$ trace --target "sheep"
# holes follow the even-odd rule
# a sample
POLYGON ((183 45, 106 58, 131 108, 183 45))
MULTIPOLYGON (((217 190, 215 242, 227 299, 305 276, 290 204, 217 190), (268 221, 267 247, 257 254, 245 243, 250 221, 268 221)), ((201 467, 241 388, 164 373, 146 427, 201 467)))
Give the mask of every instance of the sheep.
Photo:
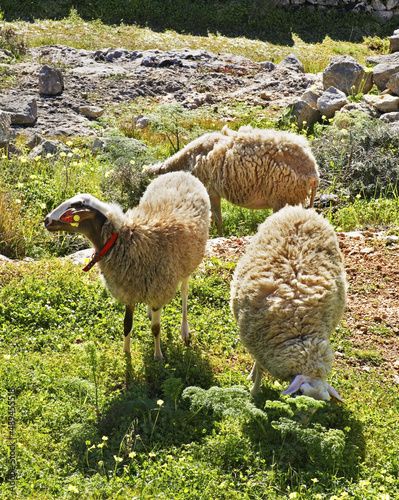
POLYGON ((272 208, 275 213, 287 204, 296 205, 304 202, 310 195, 310 206, 313 206, 315 195, 319 182, 318 168, 306 137, 289 132, 254 128, 245 125, 237 131, 230 130, 226 125, 221 132, 206 133, 163 162, 145 167, 145 171, 150 174, 162 174, 166 172, 184 170, 189 171, 203 182, 209 193, 214 220, 219 236, 223 235, 221 207, 221 197, 230 202, 243 208, 258 209, 272 208))
POLYGON ((64 231, 82 234, 88 238, 96 250, 95 256, 84 270, 89 270, 98 260, 101 273, 107 287, 112 295, 125 306, 124 329, 124 351, 130 353, 130 341, 135 303, 142 302, 147 304, 155 346, 154 359, 163 359, 160 343, 160 319, 162 309, 175 295, 181 282, 182 300, 182 314, 181 337, 188 345, 189 327, 187 319, 187 304, 189 277, 201 262, 203 258, 207 241, 210 215, 210 206, 209 197, 202 183, 188 172, 175 172, 154 180, 148 187, 137 206, 124 213, 119 205, 103 203, 89 194, 77 195, 61 204, 45 218, 45 228, 50 231, 64 231))
POLYGON ((267 370, 274 378, 292 382, 282 394, 291 394, 298 391, 315 399, 327 400, 331 397, 341 401, 337 391, 326 382, 332 368, 333 356, 329 341, 343 314, 346 300, 346 281, 343 261, 334 231, 330 223, 312 209, 305 209, 301 206, 287 206, 262 223, 237 265, 231 284, 231 310, 238 324, 241 340, 256 361, 249 377, 254 382, 250 392, 254 395, 259 391, 262 373, 267 370))

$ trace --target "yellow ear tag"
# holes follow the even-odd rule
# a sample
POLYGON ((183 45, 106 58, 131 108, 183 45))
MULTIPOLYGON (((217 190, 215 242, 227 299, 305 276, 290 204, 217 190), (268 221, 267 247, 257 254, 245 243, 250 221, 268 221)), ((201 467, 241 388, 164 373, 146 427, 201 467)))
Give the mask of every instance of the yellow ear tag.
POLYGON ((70 223, 71 226, 75 227, 79 227, 79 223, 77 222, 75 223, 70 223))
POLYGON ((76 222, 80 221, 80 216, 78 215, 74 215, 73 220, 76 222))

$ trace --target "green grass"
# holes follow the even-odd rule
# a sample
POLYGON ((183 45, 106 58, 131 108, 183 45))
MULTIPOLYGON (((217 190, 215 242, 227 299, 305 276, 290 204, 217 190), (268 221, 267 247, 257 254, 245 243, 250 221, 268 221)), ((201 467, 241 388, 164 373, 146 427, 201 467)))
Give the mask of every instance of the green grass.
POLYGON ((229 53, 249 58, 255 61, 271 61, 277 63, 293 52, 298 55, 305 67, 305 71, 315 73, 324 69, 333 55, 350 55, 362 63, 370 55, 388 50, 388 44, 377 36, 365 36, 355 43, 347 40, 343 37, 318 36, 317 43, 313 40, 306 41, 306 33, 296 34, 295 28, 291 28, 285 45, 277 42, 262 41, 262 37, 250 37, 242 36, 230 37, 209 32, 204 37, 188 33, 180 33, 171 29, 154 30, 150 28, 124 24, 113 26, 105 24, 98 20, 89 22, 84 20, 72 9, 70 16, 62 20, 36 20, 32 22, 3 22, 4 26, 15 30, 27 47, 57 44, 67 45, 90 50, 96 50, 108 47, 121 47, 132 50, 147 50, 156 47, 162 50, 189 48, 206 50, 216 53, 229 53))
MULTIPOLYGON (((345 400, 345 406, 316 402, 305 397, 288 399, 280 396, 283 385, 265 376, 260 394, 254 399, 249 396, 247 376, 252 362, 238 340, 237 328, 229 311, 229 285, 234 265, 212 258, 192 281, 189 310, 190 325, 193 329, 190 348, 183 345, 178 333, 181 316, 179 295, 165 309, 162 319, 162 343, 166 363, 153 361, 153 343, 144 307, 139 307, 135 314, 130 386, 124 389, 125 360, 122 351, 122 330, 123 308, 112 299, 99 280, 95 269, 88 275, 67 261, 44 261, 40 263, 2 266, 0 276, 0 394, 1 435, 0 490, 3 498, 117 498, 198 499, 339 498, 376 499, 397 498, 399 494, 399 397, 396 385, 382 380, 375 351, 354 351, 362 363, 371 363, 371 371, 358 373, 343 363, 334 366, 331 382, 345 400), (9 390, 15 390, 17 478, 15 491, 11 492, 8 474, 9 390)), ((350 332, 341 328, 333 338, 333 344, 344 351, 350 332)))
MULTIPOLYGON (((153 360, 153 341, 144 305, 135 310, 131 362, 122 353, 124 308, 111 297, 100 280, 96 268, 86 274, 67 260, 54 259, 87 246, 87 241, 79 236, 50 234, 43 229, 43 217, 63 200, 79 192, 89 192, 105 201, 118 199, 125 209, 137 201, 148 180, 142 177, 141 169, 144 163, 161 160, 172 154, 178 137, 183 145, 205 132, 220 129, 226 122, 235 129, 244 124, 268 128, 277 125, 261 108, 240 103, 219 106, 217 113, 207 108, 187 112, 139 99, 124 107, 107 110, 98 127, 113 126, 113 135, 123 135, 101 154, 91 152, 91 139, 73 138, 67 142, 73 155, 61 154, 31 161, 26 150, 20 157, 0 156, 0 252, 14 259, 33 257, 35 262, 0 263, 0 498, 10 499, 199 499, 247 500, 264 499, 389 500, 399 498, 399 392, 377 349, 352 343, 352 332, 342 324, 333 337, 333 349, 339 351, 330 381, 342 396, 346 404, 317 403, 306 398, 282 398, 283 385, 265 375, 260 393, 255 399, 249 396, 251 359, 239 341, 237 327, 229 310, 229 288, 235 264, 214 258, 206 260, 204 270, 197 271, 190 283, 189 312, 192 345, 184 347, 179 335, 181 313, 180 294, 163 310, 161 343, 165 358, 163 365, 153 360), (131 128, 131 118, 144 111, 152 116, 154 125, 141 132, 131 128), (13 444, 15 448, 17 477, 13 491, 10 473, 13 444), (129 136, 147 145, 145 153, 126 141, 129 136), (9 427, 14 395, 16 428, 9 427), (131 377, 127 388, 124 382, 127 366, 131 377), (368 371, 356 369, 356 364, 368 367, 368 371)), ((277 46, 258 40, 210 35, 201 37, 123 25, 110 27, 99 22, 88 23, 74 14, 62 21, 47 21, 4 23, 7 28, 14 28, 27 46, 59 43, 92 49, 118 45, 133 49, 187 47, 239 54, 257 60, 279 60, 292 51, 296 52, 309 71, 319 71, 334 53, 349 53, 360 59, 386 49, 386 40, 372 38, 355 45, 326 38, 319 44, 306 43, 293 34, 294 46, 277 46)), ((397 190, 386 185, 366 196, 361 193, 349 197, 345 190, 347 158, 341 158, 342 132, 333 131, 337 141, 327 142, 329 126, 322 126, 323 141, 318 151, 333 182, 325 191, 339 194, 339 205, 323 211, 338 231, 373 228, 397 232, 399 221, 397 190)), ((243 209, 222 201, 225 237, 252 235, 271 211, 243 209)), ((377 123, 364 126, 356 119, 361 140, 365 139, 375 159, 394 158, 397 148, 377 123), (362 131, 374 130, 371 143, 362 131)), ((395 343, 398 337, 387 327, 375 322, 369 330, 395 343)), ((16 144, 24 151, 24 141, 19 137, 16 144)))

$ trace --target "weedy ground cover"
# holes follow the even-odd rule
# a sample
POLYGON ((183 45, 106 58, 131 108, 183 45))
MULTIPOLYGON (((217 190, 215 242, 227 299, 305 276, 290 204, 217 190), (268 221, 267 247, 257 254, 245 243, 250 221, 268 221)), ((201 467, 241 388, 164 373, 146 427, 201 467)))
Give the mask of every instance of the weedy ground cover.
MULTIPOLYGON (((383 380, 383 375, 374 359, 362 357, 362 363, 370 361, 371 371, 360 373, 341 362, 333 371, 332 382, 345 400, 345 405, 317 402, 305 397, 285 398, 280 395, 283 386, 267 376, 256 399, 249 396, 247 376, 252 362, 239 342, 237 328, 229 311, 229 283, 235 264, 213 258, 206 261, 204 270, 197 272, 192 281, 190 301, 191 347, 184 346, 178 334, 181 312, 179 296, 166 307, 162 321, 165 364, 153 360, 153 343, 144 307, 140 307, 135 318, 129 386, 125 387, 125 358, 121 351, 122 341, 123 308, 111 298, 99 279, 96 270, 87 275, 68 261, 57 260, 3 265, 0 274, 0 410, 2 426, 0 473, 2 498, 187 498, 199 499, 256 498, 329 498, 382 499, 397 498, 399 494, 398 428, 399 398, 397 387, 383 380), (12 492, 8 479, 9 392, 15 391, 17 482, 12 492)), ((340 327, 333 339, 334 346, 344 350, 351 333, 340 327)))
MULTIPOLYGON (((305 397, 282 398, 283 384, 265 376, 259 396, 251 398, 247 378, 252 361, 239 342, 237 327, 229 310, 229 286, 236 262, 210 258, 192 279, 189 303, 191 345, 185 348, 178 334, 181 311, 179 294, 165 309, 162 319, 162 346, 166 358, 163 365, 153 360, 153 343, 144 306, 139 306, 135 315, 131 360, 122 354, 123 307, 113 300, 102 284, 95 267, 88 275, 66 260, 55 258, 88 246, 82 236, 52 235, 41 227, 44 216, 65 199, 79 192, 89 192, 105 201, 118 200, 125 209, 136 203, 149 180, 142 174, 142 165, 168 157, 175 149, 207 131, 220 129, 224 123, 213 111, 160 107, 153 101, 138 101, 115 112, 108 109, 103 123, 114 128, 107 147, 101 152, 92 151, 90 140, 72 138, 66 143, 71 151, 31 161, 27 155, 0 158, 0 252, 13 259, 34 258, 34 262, 17 261, 0 265, 0 490, 2 498, 75 499, 131 498, 182 499, 391 499, 399 498, 399 390, 381 361, 381 353, 376 349, 352 343, 353 333, 343 321, 333 338, 333 347, 342 354, 335 363, 331 382, 345 399, 345 405, 315 402, 305 397), (131 128, 131 118, 144 109, 150 114, 154 124, 143 132, 131 128), (16 455, 14 490, 10 471, 11 444, 16 455), (146 147, 134 147, 126 138, 134 138, 146 147), (362 370, 347 361, 352 357, 362 363, 362 370), (10 414, 15 415, 16 426, 11 435, 10 414), (126 388, 126 368, 131 376, 126 388)), ((333 124, 306 131, 322 169, 322 192, 339 195, 339 204, 325 209, 325 214, 340 231, 372 227, 397 231, 399 217, 395 163, 398 143, 381 124, 357 118, 343 130, 333 124), (359 183, 363 164, 369 180, 364 186, 359 183), (356 178, 350 177, 349 161, 357 165, 356 178), (364 159, 363 152, 373 157, 374 171, 364 159)), ((119 45, 131 48, 164 48, 188 46, 245 55, 259 61, 266 58, 282 59, 293 47, 277 47, 255 40, 226 38, 221 36, 193 37, 126 26, 110 27, 98 22, 86 23, 73 13, 67 20, 12 24, 27 46, 58 42, 91 49, 119 45)), ((299 58, 315 71, 319 70, 310 60, 325 60, 335 53, 352 53, 362 58, 367 52, 385 50, 383 41, 375 39, 352 45, 327 39, 313 47, 294 37, 299 58)), ((226 237, 253 234, 270 211, 250 211, 222 203, 226 237)), ((259 108, 236 104, 218 109, 233 129, 245 124, 266 128, 277 124, 259 108)), ((371 328, 396 346, 397 334, 376 320, 371 328)))

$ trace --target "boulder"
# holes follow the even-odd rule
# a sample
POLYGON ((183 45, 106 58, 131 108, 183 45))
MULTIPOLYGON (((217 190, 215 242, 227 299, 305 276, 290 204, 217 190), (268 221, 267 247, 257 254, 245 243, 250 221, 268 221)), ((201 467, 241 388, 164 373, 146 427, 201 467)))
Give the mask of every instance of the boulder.
POLYGON ((320 111, 305 101, 301 100, 293 104, 290 110, 290 114, 292 117, 294 122, 296 122, 299 130, 305 127, 309 127, 313 126, 316 122, 320 120, 321 116, 320 111))
POLYGON ((283 66, 299 71, 303 73, 304 71, 304 67, 302 63, 295 54, 292 53, 287 56, 280 62, 279 61, 278 66, 283 66))
POLYGON ((391 53, 398 52, 399 50, 399 35, 394 35, 389 38, 390 51, 391 53))
POLYGON ((386 113, 395 112, 399 110, 399 96, 394 96, 387 94, 382 95, 365 95, 364 98, 365 102, 372 105, 382 113, 386 113))
POLYGON ((392 75, 391 75, 386 85, 386 87, 392 94, 399 95, 399 72, 392 75))
POLYGON ((336 111, 337 111, 347 104, 349 103, 344 92, 332 86, 325 91, 317 101, 317 105, 320 112, 322 116, 324 116, 328 119, 333 117, 336 111))
POLYGON ((323 72, 323 86, 325 90, 330 87, 334 87, 347 95, 352 94, 357 94, 361 92, 365 93, 369 92, 373 85, 371 73, 351 56, 333 56, 330 61, 330 62, 323 72))
POLYGON ((26 126, 34 124, 37 118, 37 101, 34 97, 8 96, 0 101, 0 109, 9 113, 11 120, 11 125, 21 125, 26 126))
POLYGON ((373 74, 373 80, 375 84, 378 88, 381 91, 385 90, 388 82, 391 76, 398 72, 399 72, 399 58, 397 62, 381 63, 376 65, 372 70, 373 74))
POLYGON ((40 69, 39 74, 39 90, 40 94, 45 95, 56 95, 61 94, 64 88, 64 84, 63 77, 61 70, 57 68, 52 67, 45 65, 40 69))
POLYGON ((67 154, 71 153, 76 159, 77 155, 73 154, 72 150, 65 145, 62 141, 56 140, 45 140, 31 150, 28 157, 31 161, 38 157, 49 154, 54 155, 63 152, 67 154))
POLYGON ((92 106, 88 105, 86 106, 80 106, 79 109, 79 113, 80 113, 88 118, 93 119, 95 119, 103 115, 104 111, 103 109, 97 106, 92 106))
POLYGON ((386 113, 380 116, 380 120, 386 123, 393 123, 398 122, 399 124, 399 112, 388 112, 390 113, 386 113))
POLYGON ((9 143, 10 137, 11 118, 9 114, 3 111, 0 111, 0 148, 7 147, 8 143, 9 143))

